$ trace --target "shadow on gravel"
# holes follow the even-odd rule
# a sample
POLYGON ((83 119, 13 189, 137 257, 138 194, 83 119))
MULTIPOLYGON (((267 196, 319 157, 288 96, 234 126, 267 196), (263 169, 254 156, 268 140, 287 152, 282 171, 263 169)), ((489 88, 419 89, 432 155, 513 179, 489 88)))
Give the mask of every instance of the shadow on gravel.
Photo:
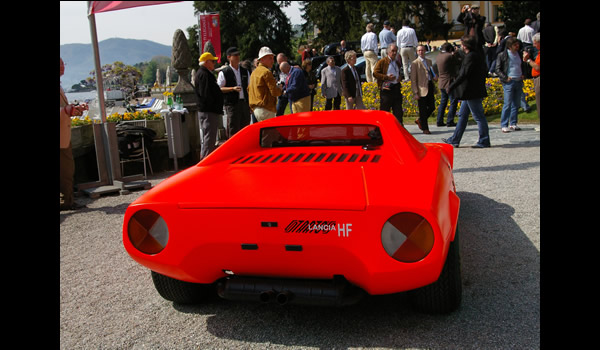
POLYGON ((457 169, 453 169, 454 174, 458 173, 475 172, 503 171, 510 170, 525 170, 530 168, 539 167, 541 162, 525 162, 527 163, 513 164, 508 164, 495 166, 485 167, 465 168, 457 169))
POLYGON ((207 331, 219 338, 259 344, 271 344, 342 349, 350 347, 429 348, 540 348, 539 251, 512 218, 515 213, 512 207, 476 193, 458 192, 462 206, 459 221, 462 262, 463 286, 463 300, 460 309, 451 314, 432 316, 412 311, 405 294, 366 297, 357 305, 341 308, 267 305, 216 300, 193 306, 173 304, 174 308, 184 313, 208 315, 207 331))

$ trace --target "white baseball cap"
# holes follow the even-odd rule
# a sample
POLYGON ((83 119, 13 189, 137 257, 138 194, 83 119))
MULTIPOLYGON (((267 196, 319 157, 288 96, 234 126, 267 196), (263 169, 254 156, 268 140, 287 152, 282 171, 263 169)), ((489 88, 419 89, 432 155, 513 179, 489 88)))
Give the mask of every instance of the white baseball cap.
POLYGON ((258 57, 259 60, 263 57, 267 55, 274 55, 270 48, 265 46, 260 49, 258 57))

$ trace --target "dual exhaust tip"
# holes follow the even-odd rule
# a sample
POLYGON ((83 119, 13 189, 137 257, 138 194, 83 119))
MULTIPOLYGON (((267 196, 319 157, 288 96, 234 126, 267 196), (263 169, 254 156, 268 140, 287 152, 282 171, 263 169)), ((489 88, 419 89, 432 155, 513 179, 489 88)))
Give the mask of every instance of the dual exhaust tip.
POLYGON ((269 291, 264 291, 259 294, 259 301, 262 303, 266 303, 275 302, 280 305, 285 305, 293 299, 293 293, 289 291, 283 291, 278 293, 272 290, 267 290, 269 291))

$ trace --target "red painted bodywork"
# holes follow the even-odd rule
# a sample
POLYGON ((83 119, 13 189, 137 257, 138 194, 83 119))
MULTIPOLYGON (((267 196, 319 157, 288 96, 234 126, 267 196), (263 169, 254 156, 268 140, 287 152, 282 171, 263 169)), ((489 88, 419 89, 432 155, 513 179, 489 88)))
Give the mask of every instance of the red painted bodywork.
POLYGON ((180 280, 199 283, 212 283, 226 276, 224 269, 239 275, 307 279, 331 279, 335 275, 343 275, 348 281, 373 295, 401 292, 427 285, 437 280, 446 259, 449 243, 454 239, 459 209, 459 199, 455 192, 452 170, 453 162, 453 149, 451 145, 419 142, 403 128, 392 114, 379 111, 352 111, 340 111, 301 113, 275 118, 246 127, 199 163, 163 181, 131 204, 125 212, 123 235, 124 246, 134 260, 156 272, 180 280), (379 126, 384 144, 368 151, 358 146, 316 146, 273 148, 260 148, 260 129, 271 125, 364 124, 379 126), (433 249, 424 259, 413 263, 403 263, 395 260, 386 253, 381 242, 381 229, 390 217, 399 212, 411 212, 419 214, 431 224, 435 235, 433 249), (169 239, 164 250, 154 255, 147 255, 135 249, 128 238, 127 224, 134 213, 142 209, 150 209, 160 214, 168 225, 169 239), (286 227, 295 220, 335 221, 336 229, 328 232, 310 233, 285 232, 286 227), (348 154, 345 161, 317 162, 313 161, 320 153, 348 154), (285 245, 302 245, 302 251, 286 251, 285 245), (256 244, 257 250, 242 250, 241 244, 256 244), (262 222, 278 222, 277 227, 263 227, 262 222), (260 162, 268 155, 273 155, 267 163, 260 162), (283 154, 279 161, 271 162, 278 154, 283 154), (311 154, 315 154, 311 161, 303 161, 311 154))

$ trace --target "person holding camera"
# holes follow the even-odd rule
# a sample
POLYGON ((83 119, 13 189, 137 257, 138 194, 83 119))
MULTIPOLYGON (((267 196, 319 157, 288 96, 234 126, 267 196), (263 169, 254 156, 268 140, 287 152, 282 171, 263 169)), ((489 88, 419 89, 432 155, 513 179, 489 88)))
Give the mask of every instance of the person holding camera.
POLYGON ((457 20, 458 22, 464 24, 466 28, 465 35, 474 36, 476 40, 476 48, 483 56, 483 46, 485 43, 483 32, 484 24, 485 26, 486 17, 480 15, 479 10, 480 10, 479 5, 474 5, 472 6, 466 5, 462 8, 457 20))

